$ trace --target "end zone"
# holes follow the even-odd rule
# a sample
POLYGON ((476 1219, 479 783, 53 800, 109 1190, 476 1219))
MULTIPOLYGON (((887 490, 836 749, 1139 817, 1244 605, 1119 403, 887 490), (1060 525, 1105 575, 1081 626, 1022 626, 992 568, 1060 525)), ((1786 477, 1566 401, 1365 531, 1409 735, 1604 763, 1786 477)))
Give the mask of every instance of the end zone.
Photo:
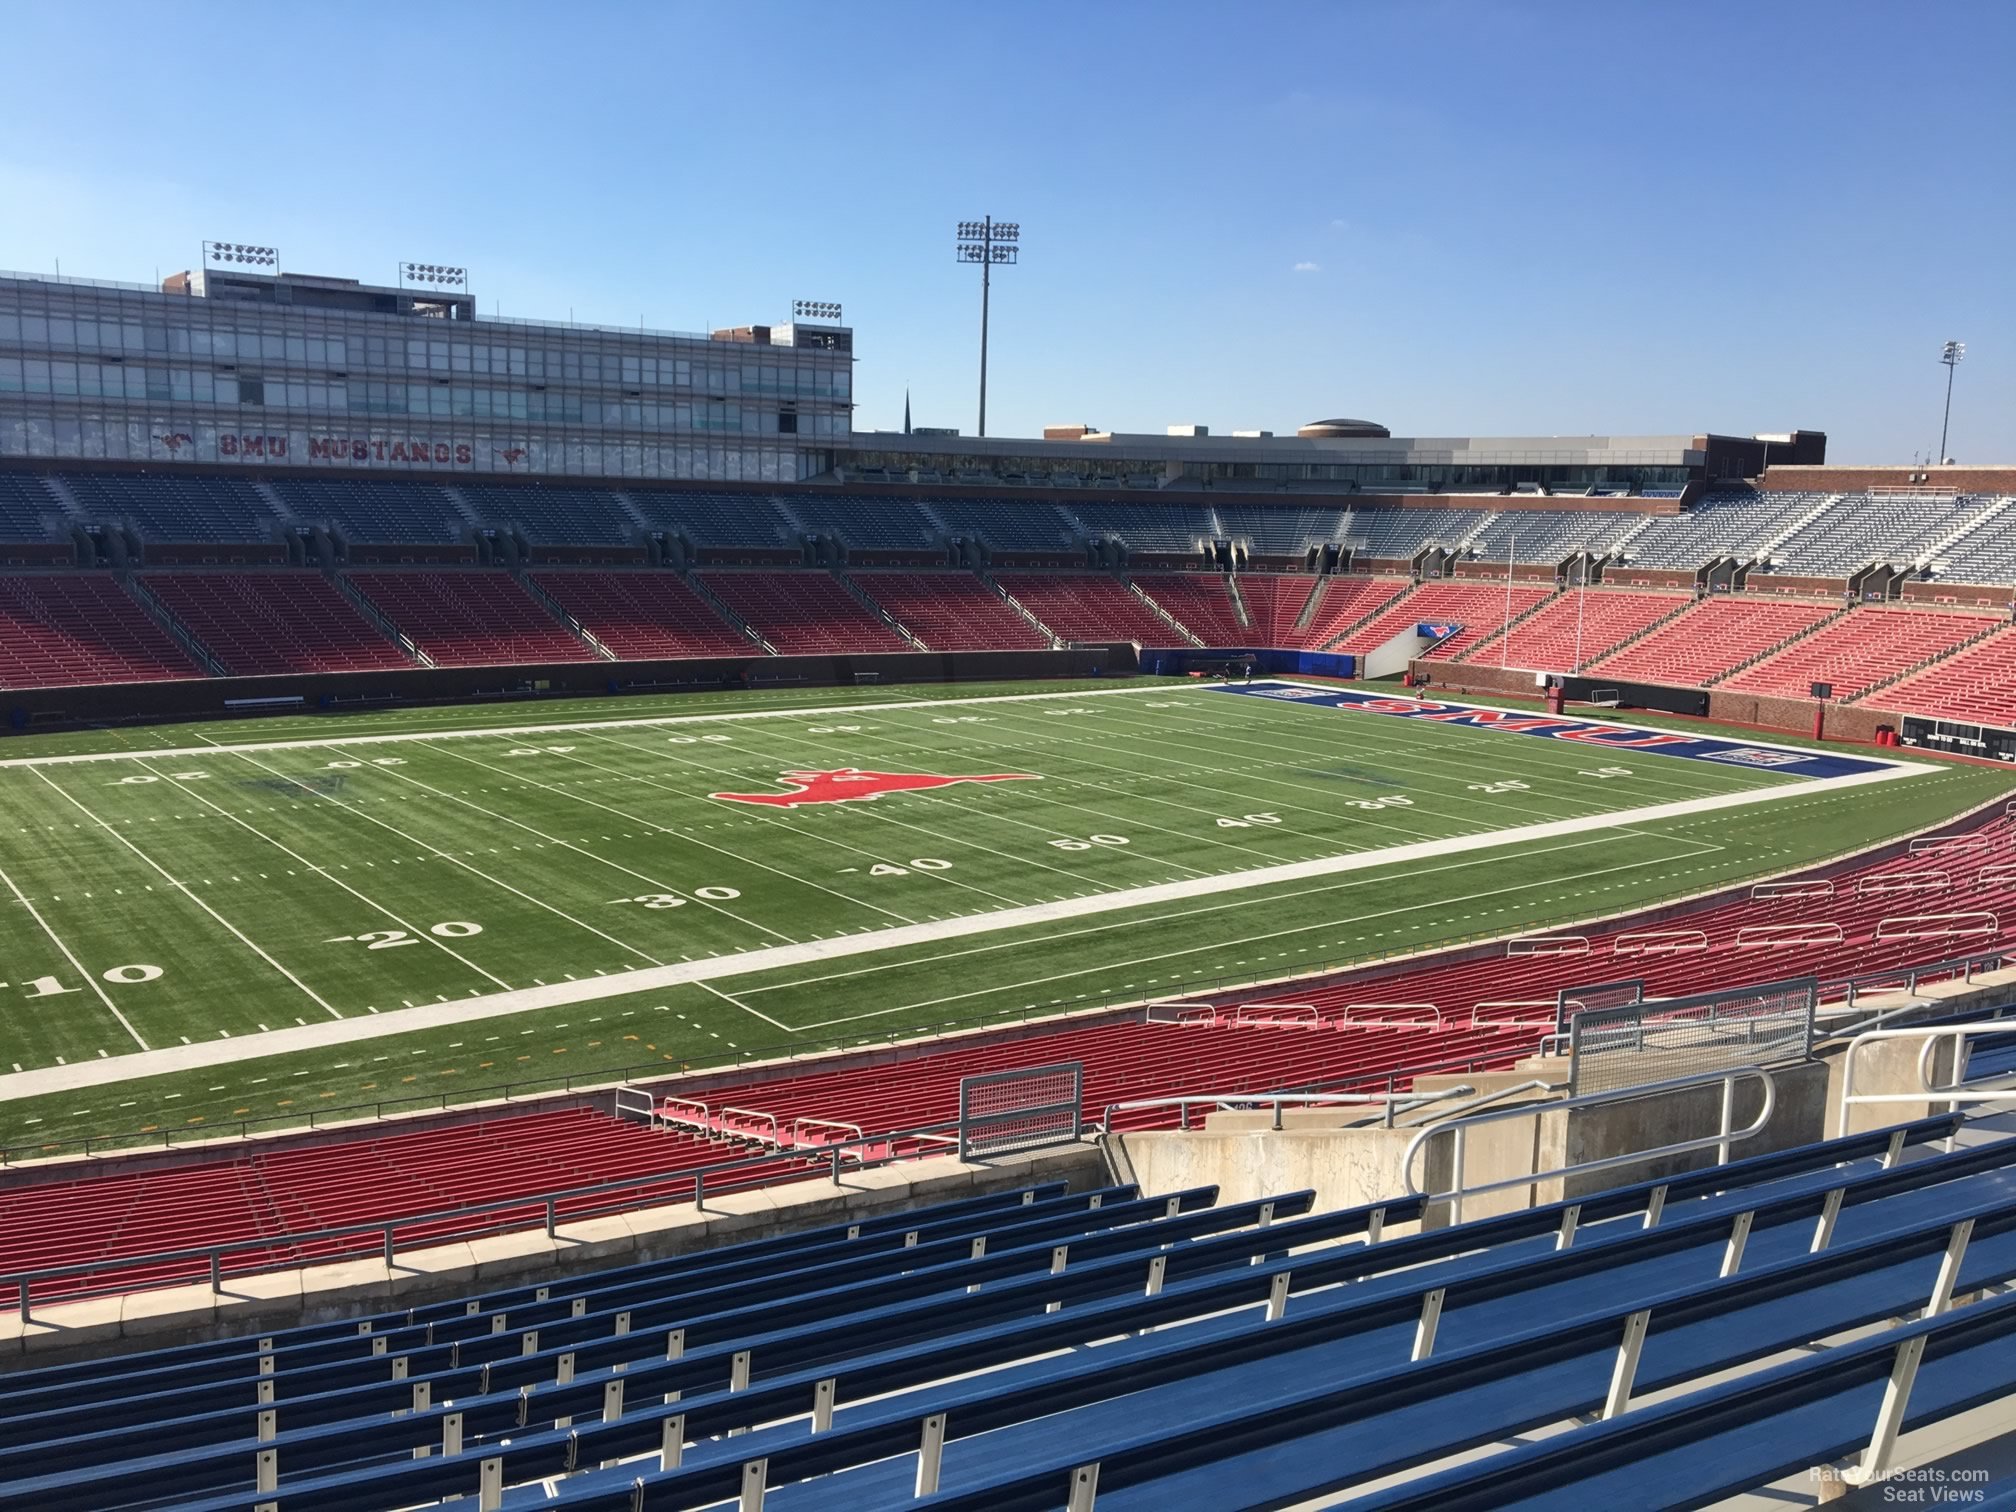
POLYGON ((1517 710, 1280 680, 1242 685, 1218 684, 1211 691, 1271 699, 1307 706, 1582 743, 1592 747, 1710 762, 1821 782, 1886 773, 1894 776, 1933 770, 1928 764, 1865 756, 1849 756, 1764 741, 1741 741, 1717 736, 1695 735, 1619 722, 1531 713, 1517 710))

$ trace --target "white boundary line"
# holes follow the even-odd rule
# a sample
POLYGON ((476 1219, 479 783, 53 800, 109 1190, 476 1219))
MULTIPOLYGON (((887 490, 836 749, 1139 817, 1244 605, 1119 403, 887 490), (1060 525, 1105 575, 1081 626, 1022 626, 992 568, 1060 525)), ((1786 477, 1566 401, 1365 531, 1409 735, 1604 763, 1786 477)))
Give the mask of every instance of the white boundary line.
POLYGON ((802 719, 908 709, 965 708, 1004 703, 1173 692, 1165 683, 951 699, 890 701, 858 705, 826 705, 795 709, 772 709, 692 715, 656 716, 547 724, 440 730, 249 743, 211 743, 199 746, 122 752, 85 753, 0 759, 0 769, 156 759, 182 759, 242 753, 305 750, 470 738, 516 738, 553 734, 580 734, 609 729, 664 727, 766 719, 802 719))
POLYGON ((1434 858, 1479 848, 1507 846, 1744 807, 1808 795, 1815 786, 1832 790, 1873 785, 1918 775, 1924 768, 1899 764, 1818 783, 1780 784, 1647 807, 1354 853, 905 926, 588 979, 394 1010, 371 1017, 280 1029, 252 1037, 171 1047, 106 1060, 0 1076, 0 1101, 316 1049, 348 1047, 362 1040, 633 994, 1024 927, 1434 858))

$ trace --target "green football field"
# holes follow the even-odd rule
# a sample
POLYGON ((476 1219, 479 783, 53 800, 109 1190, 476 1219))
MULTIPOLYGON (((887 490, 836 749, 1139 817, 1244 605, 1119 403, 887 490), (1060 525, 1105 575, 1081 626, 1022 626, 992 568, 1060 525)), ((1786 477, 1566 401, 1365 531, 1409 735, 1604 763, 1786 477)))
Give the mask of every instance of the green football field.
POLYGON ((648 1074, 1164 996, 1582 918, 1783 870, 1937 822, 2009 787, 2003 773, 1919 766, 1890 781, 1838 788, 1768 771, 1310 708, 1143 678, 1123 683, 752 693, 291 718, 19 738, 0 747, 0 1144, 46 1146, 83 1136, 272 1127, 321 1115, 648 1074), (908 788, 918 776, 995 779, 908 788))

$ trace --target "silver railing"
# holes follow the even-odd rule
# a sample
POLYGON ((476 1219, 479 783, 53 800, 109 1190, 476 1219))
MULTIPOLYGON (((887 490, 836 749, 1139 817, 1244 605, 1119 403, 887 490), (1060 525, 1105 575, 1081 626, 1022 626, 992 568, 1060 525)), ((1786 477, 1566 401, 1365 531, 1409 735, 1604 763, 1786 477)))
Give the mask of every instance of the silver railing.
POLYGON ((1649 1058, 1651 1074, 1706 1074, 1740 1066, 1768 1065, 1807 1058, 1811 1052, 1819 986, 1813 977, 1804 977, 1578 1012, 1569 1022, 1569 1092, 1574 1096, 1621 1090, 1641 1081, 1649 1058))
POLYGON ((1975 1036, 2016 1034, 2016 1019, 1993 1019, 1968 1023, 1865 1030, 1849 1043, 1842 1062, 1842 1085, 1836 1134, 1846 1133, 1850 1107, 1929 1102, 1942 1102, 1952 1105, 2016 1101, 2016 1072, 2000 1073, 1976 1082, 1964 1078, 1966 1050, 1975 1036), (1915 1067, 1917 1089, 1900 1093, 1860 1093, 1855 1090, 1862 1054, 1867 1047, 1880 1041, 1921 1041, 1915 1067), (1952 1041, 1954 1050, 1956 1081, 1938 1085, 1933 1080, 1932 1056, 1942 1041, 1952 1041))
POLYGON ((1378 1113, 1386 1127, 1394 1127, 1395 1115, 1429 1106, 1449 1098, 1473 1094, 1475 1089, 1465 1085, 1434 1093, 1294 1093, 1290 1092, 1206 1094, 1130 1100, 1108 1105, 1101 1120, 1094 1127, 1101 1133, 1112 1133, 1114 1114, 1133 1110, 1172 1108, 1178 1109, 1178 1128, 1187 1131, 1190 1127, 1190 1108, 1202 1107, 1212 1111, 1253 1111, 1271 1108, 1275 1132, 1283 1128, 1283 1112, 1286 1107, 1361 1108, 1378 1113))
POLYGON ((1649 1161, 1711 1149, 1717 1151, 1717 1164, 1727 1163, 1732 1145, 1761 1135, 1776 1110, 1775 1082, 1762 1068, 1748 1065, 1577 1097, 1468 1114, 1426 1125, 1410 1142, 1403 1155, 1402 1174, 1407 1193, 1435 1202, 1448 1201, 1451 1222, 1461 1222, 1464 1198, 1532 1186, 1544 1181, 1643 1164, 1649 1161), (1465 1163, 1469 1130, 1481 1125, 1591 1107, 1612 1105, 1713 1084, 1722 1087, 1719 1127, 1715 1134, 1676 1141, 1620 1155, 1587 1160, 1476 1185, 1466 1184, 1465 1163), (1424 1191, 1414 1172, 1421 1151, 1435 1138, 1446 1133, 1451 1139, 1450 1187, 1441 1191, 1424 1191), (1751 1079, 1762 1087, 1762 1106, 1753 1121, 1739 1130, 1734 1123, 1736 1086, 1751 1079))

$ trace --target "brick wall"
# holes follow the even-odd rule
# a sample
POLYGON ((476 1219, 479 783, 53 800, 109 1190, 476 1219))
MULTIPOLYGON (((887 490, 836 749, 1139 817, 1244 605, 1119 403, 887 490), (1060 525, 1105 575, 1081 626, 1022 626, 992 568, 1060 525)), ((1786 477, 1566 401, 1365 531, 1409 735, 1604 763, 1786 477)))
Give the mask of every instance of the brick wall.
MULTIPOLYGON (((1709 720, 1805 735, 1812 733, 1814 703, 1804 699, 1709 690, 1709 720)), ((1430 675, 1430 696, 1480 693, 1527 698, 1538 704, 1542 698, 1531 671, 1416 660, 1411 670, 1430 675)), ((1898 725, 1900 716, 1890 712, 1830 704, 1826 712, 1824 731, 1826 738, 1872 743, 1879 724, 1898 725)))
POLYGON ((1845 596, 1847 586, 1846 579, 1753 573, 1746 578, 1745 589, 1752 594, 1789 595, 1840 600, 1845 596))
MULTIPOLYGON (((1709 719, 1811 735, 1815 703, 1809 699, 1759 695, 1710 689, 1709 719)), ((1829 704, 1826 709, 1824 731, 1827 738, 1873 743, 1878 725, 1897 725, 1900 716, 1882 711, 1829 704)))
POLYGON ((2016 466, 1982 467, 1789 467, 1770 466, 1758 486, 1768 490, 1821 492, 1855 492, 1875 488, 1923 488, 1928 490, 1991 494, 2016 494, 2016 466))
POLYGON ((1692 570, 1644 569, 1605 567, 1601 577, 1601 584, 1609 586, 1629 586, 1691 589, 1695 584, 1695 574, 1692 570))
POLYGON ((1901 586, 1901 598, 1903 602, 1991 609, 2008 615, 2016 598, 2016 589, 1986 585, 1922 582, 1909 582, 1901 586))

